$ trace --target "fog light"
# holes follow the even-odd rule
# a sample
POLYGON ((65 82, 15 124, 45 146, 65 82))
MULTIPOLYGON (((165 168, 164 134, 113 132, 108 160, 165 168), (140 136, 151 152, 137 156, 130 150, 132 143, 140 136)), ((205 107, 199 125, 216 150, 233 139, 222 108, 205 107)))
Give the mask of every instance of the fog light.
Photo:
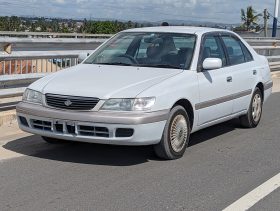
POLYGON ((25 126, 28 127, 29 127, 27 120, 25 117, 19 116, 20 123, 25 126))
POLYGON ((134 133, 134 129, 126 128, 117 128, 116 133, 116 137, 129 137, 133 136, 134 133))

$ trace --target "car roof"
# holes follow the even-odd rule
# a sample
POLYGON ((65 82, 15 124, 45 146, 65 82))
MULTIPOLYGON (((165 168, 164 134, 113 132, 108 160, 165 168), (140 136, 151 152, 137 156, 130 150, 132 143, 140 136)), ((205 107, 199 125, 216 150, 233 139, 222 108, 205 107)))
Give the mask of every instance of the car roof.
POLYGON ((222 29, 205 27, 186 26, 159 26, 157 27, 153 27, 135 28, 126 30, 123 32, 163 32, 176 33, 180 33, 197 34, 202 35, 202 34, 210 32, 230 32, 230 31, 222 29))

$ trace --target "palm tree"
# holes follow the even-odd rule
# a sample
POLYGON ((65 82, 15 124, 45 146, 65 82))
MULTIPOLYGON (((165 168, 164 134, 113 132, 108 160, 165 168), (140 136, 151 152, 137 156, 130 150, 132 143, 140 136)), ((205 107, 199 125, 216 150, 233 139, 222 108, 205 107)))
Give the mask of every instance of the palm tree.
POLYGON ((262 14, 256 14, 256 11, 251 7, 253 6, 249 6, 248 8, 247 6, 246 13, 244 9, 241 9, 241 19, 243 22, 244 26, 245 26, 247 31, 249 31, 251 29, 256 28, 254 27, 258 26, 258 23, 257 23, 260 16, 262 16, 262 14))

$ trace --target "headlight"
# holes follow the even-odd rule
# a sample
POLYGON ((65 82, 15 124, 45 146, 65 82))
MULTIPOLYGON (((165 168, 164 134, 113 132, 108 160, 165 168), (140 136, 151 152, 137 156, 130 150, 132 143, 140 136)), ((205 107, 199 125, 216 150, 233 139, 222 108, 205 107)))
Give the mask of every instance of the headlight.
POLYGON ((155 102, 155 98, 153 97, 148 97, 146 98, 127 99, 110 99, 105 102, 101 109, 101 110, 105 110, 124 111, 143 111, 151 109, 155 102))
POLYGON ((26 89, 23 95, 23 101, 39 104, 42 104, 42 94, 40 92, 29 89, 26 89))

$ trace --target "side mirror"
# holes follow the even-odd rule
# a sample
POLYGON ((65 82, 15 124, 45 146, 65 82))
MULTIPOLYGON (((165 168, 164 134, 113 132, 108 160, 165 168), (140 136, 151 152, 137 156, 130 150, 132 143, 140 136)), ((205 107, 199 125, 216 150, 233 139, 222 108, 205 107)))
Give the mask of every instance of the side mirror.
POLYGON ((206 58, 203 62, 203 69, 205 70, 209 70, 218 69, 222 67, 222 60, 219 58, 206 58))

